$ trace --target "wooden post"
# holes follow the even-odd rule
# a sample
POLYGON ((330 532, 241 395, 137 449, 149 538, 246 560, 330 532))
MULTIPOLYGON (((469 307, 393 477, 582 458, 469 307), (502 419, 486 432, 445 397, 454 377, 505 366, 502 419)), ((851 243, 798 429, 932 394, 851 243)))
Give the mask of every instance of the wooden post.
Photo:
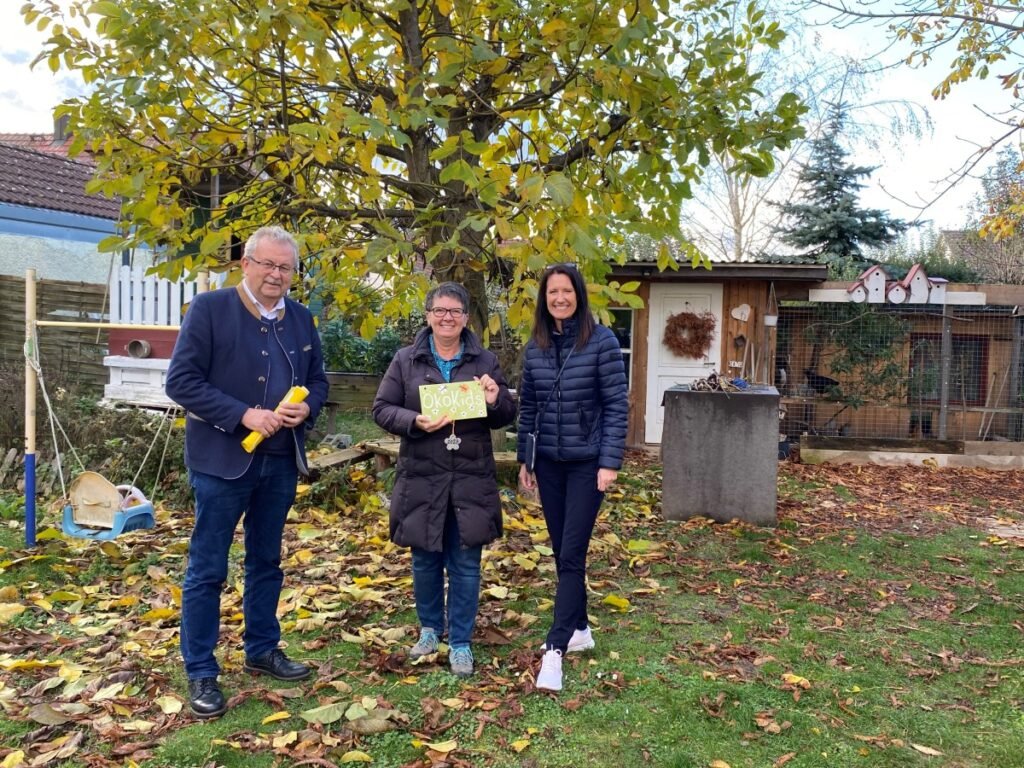
POLYGON ((36 543, 36 490, 35 486, 36 458, 36 394, 37 380, 36 371, 32 364, 33 359, 39 354, 36 345, 36 271, 30 268, 26 270, 25 285, 25 388, 24 399, 25 413, 25 547, 33 547, 36 543))
MULTIPOLYGON (((1022 404, 1022 383, 1020 378, 1022 363, 1022 353, 1024 353, 1024 316, 1014 316, 1011 321, 1013 323, 1012 346, 1010 369, 1010 395, 1009 406, 1013 408, 1020 408, 1022 404)), ((1020 441, 1024 435, 1024 421, 1019 413, 1015 413, 1010 416, 1008 423, 1011 440, 1020 441)))
POLYGON ((938 436, 940 440, 947 439, 948 412, 950 385, 950 373, 952 353, 952 325, 949 305, 944 303, 943 308, 942 332, 940 360, 940 394, 938 436))

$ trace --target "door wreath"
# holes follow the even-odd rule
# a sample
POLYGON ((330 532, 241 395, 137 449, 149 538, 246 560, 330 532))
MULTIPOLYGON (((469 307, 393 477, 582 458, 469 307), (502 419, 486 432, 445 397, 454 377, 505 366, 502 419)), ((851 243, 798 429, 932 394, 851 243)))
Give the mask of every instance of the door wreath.
POLYGON ((710 348, 713 339, 716 322, 715 315, 709 311, 699 314, 688 312, 682 312, 670 316, 667 321, 663 341, 664 345, 675 354, 682 357, 700 358, 706 355, 710 348))

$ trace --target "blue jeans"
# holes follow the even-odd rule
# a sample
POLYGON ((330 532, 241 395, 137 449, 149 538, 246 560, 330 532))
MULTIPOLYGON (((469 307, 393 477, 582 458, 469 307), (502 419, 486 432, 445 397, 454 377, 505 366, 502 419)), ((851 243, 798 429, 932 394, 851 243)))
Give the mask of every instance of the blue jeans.
POLYGON ((412 547, 412 564, 416 609, 421 628, 433 629, 440 637, 446 628, 445 569, 448 577, 447 602, 447 625, 449 647, 469 647, 475 625, 479 600, 481 546, 461 548, 458 523, 450 506, 446 516, 442 552, 434 552, 412 547))
POLYGON ((546 639, 547 646, 565 652, 573 632, 588 627, 586 583, 586 560, 593 529, 604 494, 597 489, 598 459, 584 461, 560 462, 538 458, 535 473, 546 524, 552 543, 558 580, 553 610, 553 622, 546 639))
POLYGON ((286 515, 295 498, 297 469, 294 455, 256 454, 248 470, 239 478, 230 480, 191 470, 189 475, 195 498, 195 518, 183 587, 180 644, 188 679, 216 677, 220 669, 213 653, 219 637, 221 592, 227 577, 229 551, 238 522, 244 516, 244 585, 243 610, 245 625, 243 637, 245 654, 250 658, 265 654, 278 646, 280 633, 277 610, 283 579, 280 563, 281 543, 286 515))

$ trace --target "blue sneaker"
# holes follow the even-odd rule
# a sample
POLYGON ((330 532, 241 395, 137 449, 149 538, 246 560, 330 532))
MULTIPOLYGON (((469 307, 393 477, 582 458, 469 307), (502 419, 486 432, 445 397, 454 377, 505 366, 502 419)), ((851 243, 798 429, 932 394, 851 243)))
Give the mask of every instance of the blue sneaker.
POLYGON ((458 677, 465 678, 472 676, 474 669, 474 659, 470 647, 466 646, 462 646, 449 649, 449 661, 451 673, 458 677))
POLYGON ((437 653, 439 646, 439 640, 438 635, 433 629, 427 628, 423 628, 418 640, 410 649, 408 653, 409 659, 414 661, 431 654, 437 653))

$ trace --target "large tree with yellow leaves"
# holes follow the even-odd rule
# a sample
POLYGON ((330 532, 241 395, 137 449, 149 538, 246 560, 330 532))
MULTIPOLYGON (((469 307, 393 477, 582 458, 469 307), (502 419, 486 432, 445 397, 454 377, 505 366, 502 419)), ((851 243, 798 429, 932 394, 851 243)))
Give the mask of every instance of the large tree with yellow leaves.
MULTIPOLYGON (((78 150, 89 149, 99 161, 96 188, 125 199, 126 228, 114 246, 157 245, 168 255, 163 269, 172 277, 224 261, 227 244, 267 222, 282 222, 302 235, 306 265, 342 309, 365 307, 366 278, 373 274, 389 288, 382 313, 364 312, 362 330, 369 335, 382 317, 403 315, 425 285, 418 265, 430 263, 437 278, 462 281, 475 299, 475 327, 496 329, 486 301, 488 283, 501 282, 513 326, 527 321, 539 268, 558 260, 578 261, 597 285, 625 232, 677 236, 679 202, 689 195, 713 153, 730 155, 737 173, 765 174, 772 166, 772 153, 799 135, 800 102, 790 93, 760 112, 749 109, 759 76, 748 68, 748 55, 758 47, 778 45, 783 33, 751 3, 742 24, 733 25, 722 0, 582 0, 562 3, 533 0, 162 0, 35 0, 24 7, 28 23, 48 25, 51 36, 40 60, 80 72, 92 93, 65 105, 78 150)), ((623 298, 622 286, 597 288, 596 303, 623 298)))

